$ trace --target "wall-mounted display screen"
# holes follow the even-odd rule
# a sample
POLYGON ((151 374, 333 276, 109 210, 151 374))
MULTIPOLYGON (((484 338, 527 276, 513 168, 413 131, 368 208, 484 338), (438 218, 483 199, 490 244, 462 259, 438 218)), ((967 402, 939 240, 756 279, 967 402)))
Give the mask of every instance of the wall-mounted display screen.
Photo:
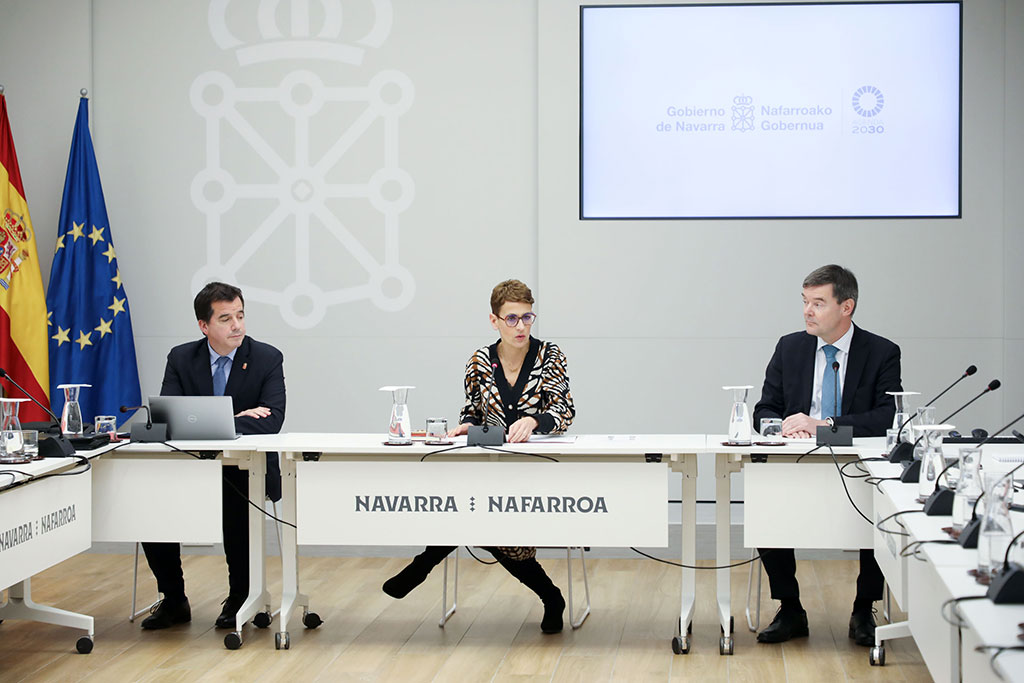
POLYGON ((958 2, 598 6, 581 6, 580 147, 580 217, 584 219, 959 217, 961 208, 961 7, 958 2))

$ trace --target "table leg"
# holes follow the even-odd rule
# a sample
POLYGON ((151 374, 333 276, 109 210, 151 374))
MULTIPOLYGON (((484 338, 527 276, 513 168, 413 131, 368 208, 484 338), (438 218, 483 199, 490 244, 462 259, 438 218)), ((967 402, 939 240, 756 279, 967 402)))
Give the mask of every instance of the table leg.
MULTIPOLYGON (((236 630, 224 637, 225 646, 231 649, 236 649, 242 645, 241 637, 243 625, 252 618, 262 615, 255 623, 262 628, 270 625, 270 596, 266 586, 264 539, 264 515, 266 456, 263 452, 248 452, 233 457, 237 458, 239 467, 248 471, 248 497, 255 505, 249 505, 249 595, 236 614, 236 630)), ((225 459, 230 456, 225 452, 225 459)))
POLYGON ((693 454, 684 457, 682 470, 681 543, 681 557, 683 566, 681 573, 680 634, 685 636, 688 644, 691 630, 695 601, 695 588, 696 570, 692 568, 696 562, 696 508, 697 456, 693 454))
POLYGON ((35 603, 31 595, 31 580, 30 578, 8 587, 8 601, 0 607, 0 620, 11 619, 21 619, 85 630, 88 634, 78 640, 77 648, 80 653, 86 654, 92 650, 94 631, 94 618, 89 616, 35 603))
MULTIPOLYGON (((716 494, 715 498, 716 518, 716 566, 725 567, 730 564, 731 534, 731 483, 730 479, 731 471, 728 454, 718 453, 715 457, 716 494)), ((731 569, 716 569, 717 587, 717 600, 721 632, 720 645, 720 654, 733 654, 733 623, 731 613, 731 569)))
MULTIPOLYGON (((280 649, 290 649, 289 623, 296 607, 301 607, 303 611, 303 624, 310 628, 316 628, 312 623, 313 619, 318 626, 320 622, 318 615, 308 612, 309 597, 299 591, 297 533, 296 527, 282 524, 281 540, 282 580, 282 595, 279 630, 275 638, 275 648, 280 649)), ((296 524, 296 458, 302 455, 298 453, 282 453, 282 486, 281 519, 292 524, 296 524)))

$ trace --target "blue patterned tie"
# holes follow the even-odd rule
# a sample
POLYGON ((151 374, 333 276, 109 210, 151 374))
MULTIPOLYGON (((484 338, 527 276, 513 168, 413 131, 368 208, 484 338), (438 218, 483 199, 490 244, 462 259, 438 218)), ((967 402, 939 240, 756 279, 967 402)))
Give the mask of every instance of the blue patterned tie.
POLYGON ((836 401, 837 394, 842 395, 837 389, 838 374, 833 368, 838 348, 830 344, 822 347, 826 361, 822 380, 821 415, 822 420, 832 417, 838 417, 841 413, 841 404, 837 406, 836 401))
POLYGON ((214 395, 219 396, 223 396, 225 392, 227 377, 227 366, 231 359, 227 356, 220 356, 216 362, 216 368, 213 375, 213 387, 214 395))

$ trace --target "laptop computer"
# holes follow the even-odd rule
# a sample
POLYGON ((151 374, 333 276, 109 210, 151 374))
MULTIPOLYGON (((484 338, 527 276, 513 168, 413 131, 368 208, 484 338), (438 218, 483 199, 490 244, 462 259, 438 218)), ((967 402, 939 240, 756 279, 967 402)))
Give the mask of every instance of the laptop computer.
POLYGON ((175 440, 229 440, 238 438, 235 429, 232 400, 230 396, 149 396, 149 401, 153 423, 164 423, 168 425, 168 438, 175 440))

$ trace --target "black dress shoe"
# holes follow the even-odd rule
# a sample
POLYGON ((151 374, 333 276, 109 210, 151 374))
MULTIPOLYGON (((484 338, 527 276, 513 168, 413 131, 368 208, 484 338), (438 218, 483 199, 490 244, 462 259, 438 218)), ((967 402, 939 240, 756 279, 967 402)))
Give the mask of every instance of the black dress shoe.
POLYGON ((854 640, 857 645, 866 646, 870 647, 875 645, 875 622, 872 610, 857 610, 852 613, 849 624, 849 638, 854 640))
POLYGON ((223 602, 223 607, 222 611, 215 621, 215 628, 229 628, 234 629, 236 625, 236 616, 239 609, 245 601, 245 597, 235 597, 229 595, 223 602))
POLYGON ((168 628, 174 625, 190 622, 191 618, 190 606, 187 598, 177 601, 161 600, 152 610, 152 614, 141 623, 142 628, 148 630, 156 630, 168 628))
POLYGON ((809 633, 806 611, 780 608, 770 625, 760 632, 757 636, 757 641, 763 643, 777 643, 784 642, 796 637, 807 637, 809 633))

